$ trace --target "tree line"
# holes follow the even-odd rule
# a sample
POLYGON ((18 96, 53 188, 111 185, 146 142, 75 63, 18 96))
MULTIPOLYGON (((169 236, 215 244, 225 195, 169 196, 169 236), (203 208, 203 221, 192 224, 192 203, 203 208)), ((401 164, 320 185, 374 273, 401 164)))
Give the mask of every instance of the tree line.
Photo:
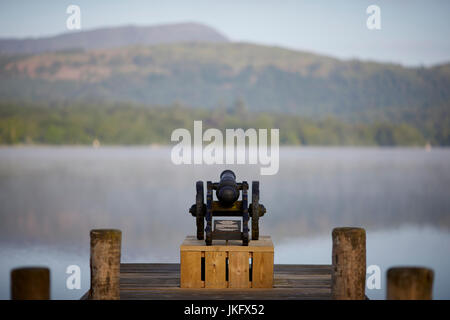
POLYGON ((360 146, 422 146, 428 143, 435 145, 450 145, 450 124, 448 116, 444 117, 438 115, 430 116, 420 121, 415 118, 408 120, 393 116, 391 120, 387 117, 372 121, 342 119, 331 115, 318 118, 311 118, 289 114, 248 111, 242 103, 238 103, 232 107, 226 108, 208 109, 190 108, 177 104, 166 106, 151 106, 128 103, 85 102, 53 103, 42 104, 27 102, 0 102, 0 144, 6 145, 17 144, 86 145, 91 145, 95 139, 104 145, 126 145, 171 144, 170 137, 173 130, 177 128, 184 128, 192 130, 194 120, 203 120, 204 129, 217 128, 221 130, 232 128, 280 129, 280 145, 337 145, 360 146))

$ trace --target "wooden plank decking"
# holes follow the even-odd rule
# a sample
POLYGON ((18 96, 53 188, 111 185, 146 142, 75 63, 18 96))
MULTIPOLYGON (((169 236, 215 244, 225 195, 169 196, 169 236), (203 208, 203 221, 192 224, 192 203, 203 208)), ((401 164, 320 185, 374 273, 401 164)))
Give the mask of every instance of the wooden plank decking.
MULTIPOLYGON (((180 288, 180 264, 160 264, 122 263, 120 277, 120 298, 124 300, 131 299, 148 299, 152 300, 163 299, 198 299, 207 300, 256 299, 331 299, 331 265, 274 265, 274 288, 268 289, 189 289, 180 288)), ((87 293, 83 298, 87 298, 87 293)))

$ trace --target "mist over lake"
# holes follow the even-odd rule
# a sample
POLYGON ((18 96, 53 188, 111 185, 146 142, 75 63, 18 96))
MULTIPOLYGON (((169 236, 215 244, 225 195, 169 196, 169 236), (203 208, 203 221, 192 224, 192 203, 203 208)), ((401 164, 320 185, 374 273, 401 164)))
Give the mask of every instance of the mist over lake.
POLYGON ((52 299, 78 299, 89 288, 89 230, 96 228, 117 228, 122 230, 122 262, 179 262, 179 244, 186 235, 195 233, 195 220, 188 212, 195 199, 195 180, 218 180, 220 172, 225 168, 234 170, 238 181, 260 180, 261 201, 267 209, 267 213, 260 221, 260 234, 272 236, 275 246, 275 263, 331 264, 331 229, 338 226, 363 226, 367 232, 367 265, 376 264, 382 268, 382 290, 366 290, 369 298, 384 299, 385 273, 390 265, 421 265, 433 268, 435 272, 434 299, 450 299, 450 277, 446 274, 450 267, 450 149, 434 148, 428 152, 422 148, 403 148, 281 147, 280 152, 280 170, 275 176, 260 176, 260 165, 209 166, 175 165, 170 161, 170 147, 103 147, 96 149, 88 147, 1 147, 0 152, 0 247, 2 251, 0 262, 0 299, 9 299, 9 272, 11 268, 23 265, 46 265, 52 269, 52 299), (72 264, 80 265, 82 272, 82 290, 67 290, 65 268, 72 264))

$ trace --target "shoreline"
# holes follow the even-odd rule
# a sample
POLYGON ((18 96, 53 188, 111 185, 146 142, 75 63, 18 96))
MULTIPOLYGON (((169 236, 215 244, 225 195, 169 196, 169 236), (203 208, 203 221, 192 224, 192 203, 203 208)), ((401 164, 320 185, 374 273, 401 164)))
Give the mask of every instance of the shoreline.
MULTIPOLYGON (((5 149, 24 148, 22 149, 31 148, 51 148, 56 149, 69 148, 92 149, 128 148, 143 148, 158 149, 171 148, 175 145, 167 144, 114 144, 102 145, 97 147, 87 144, 62 144, 58 145, 54 144, 0 144, 0 149, 5 149)), ((379 145, 280 145, 279 148, 290 149, 297 149, 301 148, 314 149, 414 149, 428 151, 436 149, 450 149, 450 146, 442 145, 433 146, 428 150, 426 146, 402 145, 385 146, 379 145)))

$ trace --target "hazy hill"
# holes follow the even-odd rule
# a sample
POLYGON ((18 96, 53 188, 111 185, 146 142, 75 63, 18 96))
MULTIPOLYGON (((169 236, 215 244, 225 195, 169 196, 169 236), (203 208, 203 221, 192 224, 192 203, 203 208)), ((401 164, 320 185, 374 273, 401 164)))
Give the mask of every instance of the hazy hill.
POLYGON ((171 131, 178 127, 189 127, 195 119, 204 119, 205 127, 226 128, 280 128, 280 141, 285 144, 342 145, 424 145, 427 141, 434 145, 450 145, 450 63, 429 68, 406 68, 400 65, 353 60, 346 61, 311 53, 253 44, 230 42, 217 31, 199 24, 178 24, 152 27, 122 27, 79 32, 44 39, 0 40, 0 144, 32 143, 71 144, 90 144, 96 138, 107 144, 133 144, 166 143, 171 131))
POLYGON ((14 54, 23 53, 34 53, 78 49, 88 50, 92 49, 109 48, 133 45, 151 45, 165 43, 196 42, 228 42, 227 38, 215 30, 207 26, 196 23, 182 23, 178 24, 172 24, 142 27, 140 26, 128 26, 105 28, 101 28, 92 30, 66 33, 55 36, 42 38, 12 39, 0 39, 0 53, 14 54))
POLYGON ((242 100, 250 110, 262 110, 282 112, 291 112, 303 115, 320 115, 329 114, 355 116, 361 112, 368 113, 391 112, 402 109, 425 109, 438 106, 446 108, 450 107, 450 64, 428 68, 406 68, 399 65, 357 61, 345 61, 323 56, 280 48, 243 43, 184 43, 126 47, 85 51, 58 52, 29 55, 0 55, 0 99, 14 100, 19 98, 37 101, 86 99, 90 100, 129 101, 154 105, 165 105, 177 102, 190 106, 207 108, 228 107, 238 99, 242 100))

